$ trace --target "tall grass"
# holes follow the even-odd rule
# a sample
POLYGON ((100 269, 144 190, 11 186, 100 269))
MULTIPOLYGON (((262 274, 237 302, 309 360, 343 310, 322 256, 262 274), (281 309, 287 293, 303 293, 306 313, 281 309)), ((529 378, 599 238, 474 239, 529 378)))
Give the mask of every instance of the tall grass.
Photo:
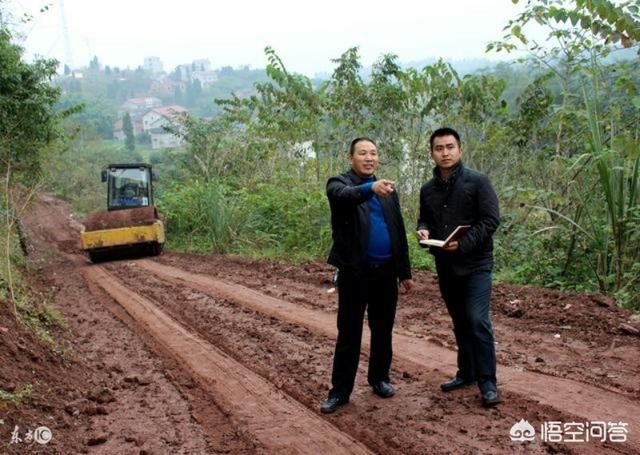
POLYGON ((242 241, 239 235, 245 215, 226 186, 195 181, 189 184, 173 184, 158 202, 160 210, 166 216, 169 245, 182 249, 220 253, 229 253, 235 243, 242 241))
MULTIPOLYGON (((640 187, 640 146, 634 138, 628 136, 614 137, 608 146, 603 143, 601 130, 597 117, 597 110, 587 101, 587 112, 591 136, 587 151, 592 155, 595 168, 597 172, 599 189, 604 200, 605 217, 606 223, 602 223, 603 217, 587 216, 586 228, 589 232, 598 257, 595 269, 596 276, 601 290, 607 292, 623 293, 628 291, 640 277, 640 270, 633 270, 633 265, 639 261, 638 237, 640 228, 634 218, 640 209, 639 199, 640 187)), ((591 215, 595 211, 593 209, 586 212, 591 215)))
POLYGON ((165 214, 167 220, 168 240, 171 247, 193 251, 242 254, 257 257, 277 257, 295 261, 322 257, 326 257, 331 243, 329 209, 324 191, 313 185, 306 186, 281 184, 259 184, 251 188, 232 189, 221 182, 192 182, 181 185, 175 184, 164 192, 159 201, 160 210, 165 214))
POLYGON ((594 257, 591 268, 599 289, 603 293, 615 295, 623 302, 640 309, 640 298, 638 294, 640 275, 640 177, 640 146, 636 138, 624 133, 617 136, 611 126, 611 140, 603 140, 602 128, 596 108, 585 93, 585 109, 589 130, 589 135, 584 154, 576 161, 576 166, 585 166, 587 177, 582 183, 574 184, 575 212, 572 217, 543 207, 536 207, 552 212, 560 219, 570 224, 573 230, 583 238, 585 251, 594 257))
POLYGON ((326 257, 331 244, 331 232, 329 208, 324 189, 315 184, 303 184, 292 182, 286 183, 281 184, 259 184, 255 188, 242 190, 239 194, 243 208, 248 215, 246 234, 251 234, 251 254, 255 256, 278 256, 292 260, 298 260, 322 257, 326 257))

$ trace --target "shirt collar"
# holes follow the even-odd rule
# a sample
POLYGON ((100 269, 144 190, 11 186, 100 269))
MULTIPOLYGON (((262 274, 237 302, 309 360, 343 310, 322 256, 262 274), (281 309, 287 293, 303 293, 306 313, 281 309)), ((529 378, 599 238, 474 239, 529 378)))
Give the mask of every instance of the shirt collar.
POLYGON ((447 180, 445 180, 441 177, 441 173, 439 167, 434 167, 433 171, 433 175, 435 180, 437 184, 442 186, 453 185, 460 174, 461 174, 464 167, 461 160, 451 169, 449 176, 447 180))
POLYGON ((354 169, 350 169, 349 172, 352 181, 357 185, 361 185, 361 184, 377 180, 377 179, 374 174, 369 178, 365 178, 361 177, 352 170, 354 169))

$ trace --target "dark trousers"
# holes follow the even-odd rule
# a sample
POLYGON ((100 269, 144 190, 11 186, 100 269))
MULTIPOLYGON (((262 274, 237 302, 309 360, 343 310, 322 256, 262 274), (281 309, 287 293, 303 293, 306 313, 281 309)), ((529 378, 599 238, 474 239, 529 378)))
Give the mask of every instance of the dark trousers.
POLYGON ((458 348, 458 369, 457 376, 469 380, 477 380, 482 393, 492 390, 496 390, 496 360, 494 338, 490 312, 490 303, 492 280, 491 271, 478 271, 465 276, 457 276, 447 267, 439 265, 438 270, 439 285, 441 293, 453 322, 453 330, 458 348))
POLYGON ((329 396, 349 397, 353 389, 359 361, 365 308, 367 310, 369 326, 371 333, 368 379, 369 384, 382 380, 389 381, 389 373, 392 357, 392 332, 395 316, 398 293, 397 277, 389 266, 369 267, 365 274, 360 276, 341 271, 338 278, 338 315, 337 319, 338 335, 333 363, 332 386, 329 396))

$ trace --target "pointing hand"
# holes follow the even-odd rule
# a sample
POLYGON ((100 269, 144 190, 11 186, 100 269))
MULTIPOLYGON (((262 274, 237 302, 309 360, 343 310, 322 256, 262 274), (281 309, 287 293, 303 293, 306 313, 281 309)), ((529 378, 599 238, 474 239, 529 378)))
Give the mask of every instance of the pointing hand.
POLYGON ((390 195, 394 191, 393 186, 393 181, 385 179, 378 179, 372 186, 372 191, 377 195, 381 197, 386 197, 390 195))

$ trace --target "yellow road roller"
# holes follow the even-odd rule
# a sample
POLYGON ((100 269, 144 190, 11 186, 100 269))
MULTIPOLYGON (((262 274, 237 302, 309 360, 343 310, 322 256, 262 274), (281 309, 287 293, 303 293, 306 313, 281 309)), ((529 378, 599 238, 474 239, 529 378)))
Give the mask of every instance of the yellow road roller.
POLYGON ((80 235, 82 249, 86 252, 93 263, 111 259, 145 255, 160 255, 165 241, 165 229, 164 222, 153 203, 153 173, 151 164, 141 163, 110 164, 101 173, 102 183, 107 182, 107 210, 89 214, 84 222, 84 229, 80 235))

